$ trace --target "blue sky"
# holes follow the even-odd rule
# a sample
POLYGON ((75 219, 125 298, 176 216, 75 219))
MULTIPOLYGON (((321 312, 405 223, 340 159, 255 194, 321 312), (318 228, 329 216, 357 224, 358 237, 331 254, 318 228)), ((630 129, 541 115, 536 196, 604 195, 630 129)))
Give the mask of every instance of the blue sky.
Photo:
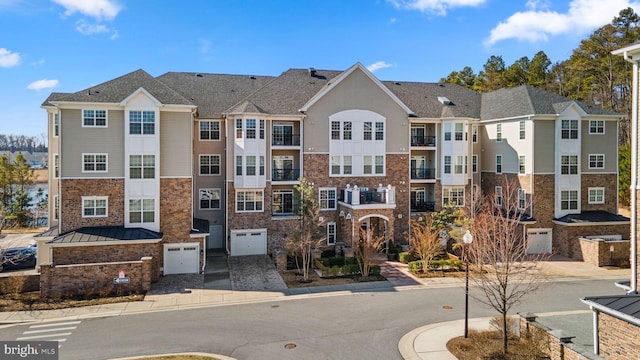
POLYGON ((582 40, 597 28, 608 23, 624 8, 631 7, 640 13, 640 1, 618 0, 344 0, 306 1, 302 0, 244 1, 218 0, 0 0, 0 133, 39 136, 46 133, 46 113, 39 106, 50 92, 74 92, 141 68, 155 77, 169 71, 264 75, 277 75, 290 68, 309 68, 343 70, 358 62, 364 64, 381 80, 436 82, 450 73, 469 65, 477 73, 491 55, 501 55, 507 65, 524 56, 531 58, 542 49, 554 63, 567 59, 582 40))

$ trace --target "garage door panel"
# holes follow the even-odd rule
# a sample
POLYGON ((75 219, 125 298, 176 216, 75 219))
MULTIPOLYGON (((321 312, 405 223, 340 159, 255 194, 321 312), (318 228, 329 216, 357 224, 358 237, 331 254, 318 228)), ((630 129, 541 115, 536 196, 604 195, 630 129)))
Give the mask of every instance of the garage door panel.
POLYGON ((261 255, 267 254, 267 234, 266 230, 249 230, 245 232, 232 232, 230 242, 230 256, 261 255))
POLYGON ((527 232, 527 254, 551 254, 552 250, 552 233, 551 229, 532 229, 527 232))
POLYGON ((199 273, 199 243, 183 243, 181 244, 165 244, 164 249, 164 274, 167 275, 174 274, 199 273))

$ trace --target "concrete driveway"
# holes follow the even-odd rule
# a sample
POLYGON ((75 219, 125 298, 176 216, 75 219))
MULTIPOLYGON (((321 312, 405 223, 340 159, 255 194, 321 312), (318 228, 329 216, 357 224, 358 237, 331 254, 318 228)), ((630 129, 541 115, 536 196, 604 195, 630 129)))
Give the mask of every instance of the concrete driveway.
POLYGON ((229 268, 229 272, 232 290, 239 291, 282 290, 287 289, 286 284, 276 269, 274 264, 270 257, 266 255, 252 255, 248 256, 232 256, 228 258, 229 268))

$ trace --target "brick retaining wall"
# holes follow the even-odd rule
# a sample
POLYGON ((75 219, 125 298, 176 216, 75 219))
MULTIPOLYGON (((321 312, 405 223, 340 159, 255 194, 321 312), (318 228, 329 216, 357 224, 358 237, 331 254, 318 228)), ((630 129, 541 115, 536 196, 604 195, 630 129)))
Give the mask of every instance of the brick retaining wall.
POLYGON ((100 297, 105 296, 138 293, 143 293, 149 290, 151 286, 152 270, 152 257, 144 257, 140 260, 120 262, 79 264, 50 266, 44 264, 40 269, 40 293, 42 299, 100 297), (115 284, 114 280, 122 269, 130 280, 128 284, 115 284))
POLYGON ((15 274, 0 277, 0 294, 7 294, 28 292, 37 291, 39 290, 40 282, 40 275, 38 274, 21 275, 15 274))

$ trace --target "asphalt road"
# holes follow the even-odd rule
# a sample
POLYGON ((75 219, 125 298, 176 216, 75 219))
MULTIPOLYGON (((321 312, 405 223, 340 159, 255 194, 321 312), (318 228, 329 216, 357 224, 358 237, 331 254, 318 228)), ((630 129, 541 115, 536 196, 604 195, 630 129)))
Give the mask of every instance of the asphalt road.
MULTIPOLYGON (((56 326, 68 329, 63 331, 65 341, 60 343, 60 359, 108 359, 139 355, 184 352, 205 352, 221 354, 242 359, 401 359, 397 346, 399 339, 410 330, 427 324, 460 319, 464 316, 464 289, 460 287, 440 288, 330 295, 312 298, 294 297, 272 302, 215 307, 104 318, 83 319, 73 324, 50 324, 49 329, 53 335, 56 326)), ((622 290, 615 287, 611 279, 549 283, 511 311, 541 313, 555 311, 588 310, 578 298, 589 295, 617 294, 622 290)), ((13 340, 28 336, 32 330, 27 324, 0 329, 0 340, 13 340)), ((471 299, 470 304, 470 317, 483 317, 497 315, 491 310, 471 299)))

